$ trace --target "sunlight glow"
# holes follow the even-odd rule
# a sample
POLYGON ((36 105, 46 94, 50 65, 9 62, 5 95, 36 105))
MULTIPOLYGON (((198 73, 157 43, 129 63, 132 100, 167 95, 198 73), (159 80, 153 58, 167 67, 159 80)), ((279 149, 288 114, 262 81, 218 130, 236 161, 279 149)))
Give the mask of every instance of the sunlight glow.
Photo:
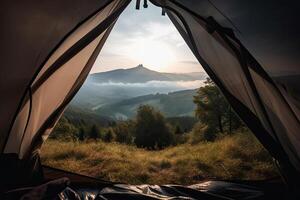
POLYGON ((169 47, 169 46, 163 43, 164 42, 159 42, 147 39, 140 39, 142 40, 138 40, 135 44, 134 43, 129 54, 132 58, 132 59, 136 60, 140 63, 142 63, 146 66, 150 66, 154 70, 160 70, 163 68, 167 68, 175 58, 172 51, 169 47))
POLYGON ((160 72, 181 73, 198 72, 203 70, 201 66, 173 24, 167 16, 161 16, 161 9, 155 6, 150 6, 142 11, 135 10, 135 4, 133 0, 129 7, 122 13, 99 55, 92 69, 91 73, 107 71, 114 69, 124 68, 124 69, 134 67, 142 63, 146 68, 160 72))

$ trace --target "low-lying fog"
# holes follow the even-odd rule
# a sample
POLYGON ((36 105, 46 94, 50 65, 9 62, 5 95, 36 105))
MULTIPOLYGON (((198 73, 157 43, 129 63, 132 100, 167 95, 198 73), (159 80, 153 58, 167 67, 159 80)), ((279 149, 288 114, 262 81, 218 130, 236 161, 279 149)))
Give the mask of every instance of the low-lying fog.
POLYGON ((160 91, 163 87, 163 90, 167 89, 168 90, 167 92, 179 90, 194 89, 198 88, 204 85, 204 80, 197 80, 195 81, 151 81, 144 83, 127 83, 115 82, 95 83, 91 83, 89 84, 94 85, 97 87, 105 88, 109 87, 113 87, 132 88, 150 88, 154 93, 160 91))
POLYGON ((72 103, 80 103, 81 105, 88 104, 93 107, 102 104, 110 103, 125 99, 151 94, 162 93, 160 94, 184 90, 189 90, 198 88, 204 85, 204 80, 198 80, 194 81, 151 81, 144 83, 118 83, 114 82, 96 83, 91 82, 87 81, 83 86, 75 97, 72 103))

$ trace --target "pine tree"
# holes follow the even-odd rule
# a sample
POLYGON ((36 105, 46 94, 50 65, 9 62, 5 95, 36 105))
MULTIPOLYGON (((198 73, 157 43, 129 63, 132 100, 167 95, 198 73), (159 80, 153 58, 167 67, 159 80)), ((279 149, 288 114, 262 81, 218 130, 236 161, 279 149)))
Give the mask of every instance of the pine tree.
POLYGON ((110 129, 108 129, 108 130, 104 136, 104 141, 107 142, 112 142, 113 141, 115 137, 114 132, 110 129))
POLYGON ((85 132, 83 128, 81 127, 79 130, 79 136, 78 137, 80 141, 83 141, 85 138, 85 132))
POLYGON ((94 124, 91 128, 89 134, 89 138, 97 140, 95 139, 98 139, 99 135, 99 131, 98 127, 94 124))

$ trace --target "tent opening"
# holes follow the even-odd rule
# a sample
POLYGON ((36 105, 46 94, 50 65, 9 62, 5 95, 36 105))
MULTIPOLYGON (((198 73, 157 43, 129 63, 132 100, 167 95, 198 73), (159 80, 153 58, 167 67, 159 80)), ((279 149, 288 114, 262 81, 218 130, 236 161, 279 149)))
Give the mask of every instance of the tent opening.
POLYGON ((130 199, 135 198, 168 199, 173 198, 206 199, 299 199, 300 171, 300 149, 299 64, 300 30, 298 24, 300 4, 293 1, 283 4, 279 1, 251 1, 251 5, 243 1, 199 0, 137 0, 90 0, 40 1, 29 0, 22 2, 6 1, 0 2, 1 22, 3 29, 0 33, 1 42, 0 93, 0 199, 27 199, 31 196, 39 196, 41 200, 53 196, 89 196, 89 191, 93 190, 92 199, 130 199), (155 184, 173 183, 176 185, 139 185, 144 183, 155 184), (209 181, 226 179, 231 181, 209 181), (138 11, 134 7, 142 9, 138 11))
POLYGON ((122 14, 112 30, 87 79, 82 87, 70 103, 41 150, 41 160, 44 165, 109 181, 131 184, 176 184, 187 185, 209 180, 262 180, 278 178, 278 173, 271 157, 247 127, 234 112, 220 90, 206 73, 169 19, 161 15, 161 9, 151 4, 147 9, 135 10, 133 1, 122 14))

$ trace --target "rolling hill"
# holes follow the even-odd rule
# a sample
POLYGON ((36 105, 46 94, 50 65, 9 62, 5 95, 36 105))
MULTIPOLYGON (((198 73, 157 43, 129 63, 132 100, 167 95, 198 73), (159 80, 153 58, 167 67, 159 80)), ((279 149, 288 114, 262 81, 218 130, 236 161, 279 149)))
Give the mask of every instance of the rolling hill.
POLYGON ((193 97, 196 93, 196 90, 186 90, 182 91, 173 92, 166 94, 152 94, 141 96, 136 97, 120 101, 120 102, 109 104, 101 107, 94 111, 97 113, 115 119, 126 120, 126 119, 134 117, 136 113, 138 107, 141 105, 147 104, 152 106, 159 110, 167 117, 192 116, 194 115, 195 105, 193 102, 193 97))
POLYGON ((65 111, 63 115, 66 118, 73 124, 80 125, 81 123, 88 124, 96 124, 103 127, 108 126, 111 122, 115 121, 114 120, 106 116, 104 116, 100 114, 94 113, 94 112, 83 109, 80 108, 75 106, 69 105, 65 111))
POLYGON ((141 65, 136 67, 127 69, 120 69, 104 72, 89 75, 87 80, 73 100, 72 99, 71 105, 84 109, 86 109, 91 111, 96 110, 101 107, 135 97, 158 93, 163 94, 183 90, 199 88, 207 76, 205 73, 200 72, 180 74, 172 73, 163 73, 154 71, 146 68, 141 65))

